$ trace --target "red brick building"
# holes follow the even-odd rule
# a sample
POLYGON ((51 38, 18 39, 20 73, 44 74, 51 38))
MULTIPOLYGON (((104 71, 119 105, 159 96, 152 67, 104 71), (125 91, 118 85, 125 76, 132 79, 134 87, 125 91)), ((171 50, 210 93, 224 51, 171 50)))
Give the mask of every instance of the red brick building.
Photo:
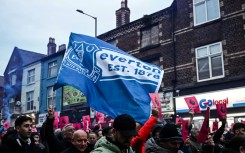
POLYGON ((245 116, 242 110, 245 108, 245 53, 245 0, 214 0, 210 1, 202 0, 174 0, 171 6, 160 11, 123 25, 105 33, 99 36, 99 38, 115 45, 121 49, 139 58, 144 61, 154 63, 162 67, 165 71, 161 87, 159 94, 164 102, 163 111, 171 113, 176 108, 177 114, 184 116, 188 115, 187 111, 187 107, 184 100, 185 97, 195 96, 202 110, 206 110, 202 103, 204 101, 209 101, 211 108, 211 117, 216 117, 214 101, 228 98, 228 116, 233 120, 239 120, 245 116), (169 105, 173 102, 173 106, 169 105))

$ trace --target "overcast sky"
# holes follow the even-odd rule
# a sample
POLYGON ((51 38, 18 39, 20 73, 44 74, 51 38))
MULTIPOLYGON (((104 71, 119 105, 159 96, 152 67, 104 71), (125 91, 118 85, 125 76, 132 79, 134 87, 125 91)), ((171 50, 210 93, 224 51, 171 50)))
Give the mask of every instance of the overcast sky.
MULTIPOLYGON (((68 39, 71 32, 94 36, 95 30, 95 24, 94 19, 76 12, 76 8, 82 10, 86 13, 98 18, 98 23, 97 33, 99 35, 116 28, 116 20, 115 11, 121 7, 121 0, 47 0, 0 0, 0 75, 3 75, 4 72, 9 60, 15 46, 25 50, 46 54, 47 52, 47 44, 50 36, 54 38, 57 45, 58 46, 62 44, 68 44, 68 39)), ((173 0, 128 0, 128 6, 131 12, 130 17, 130 21, 136 20, 147 14, 151 14, 170 6, 173 0)))

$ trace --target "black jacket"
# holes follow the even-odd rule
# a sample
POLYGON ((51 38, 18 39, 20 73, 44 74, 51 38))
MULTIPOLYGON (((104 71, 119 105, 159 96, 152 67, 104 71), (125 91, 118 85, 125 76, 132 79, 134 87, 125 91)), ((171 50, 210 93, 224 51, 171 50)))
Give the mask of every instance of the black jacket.
POLYGON ((10 132, 4 136, 2 142, 2 144, 0 146, 0 153, 44 153, 44 151, 40 149, 40 148, 35 145, 34 140, 33 138, 30 138, 30 144, 28 144, 19 139, 16 132, 10 132))
POLYGON ((44 136, 43 134, 45 141, 46 139, 49 148, 49 152, 52 153, 59 153, 68 148, 72 146, 72 144, 68 141, 63 139, 62 136, 55 136, 54 131, 53 125, 54 119, 49 119, 47 116, 47 120, 46 120, 44 125, 43 123, 42 129, 44 132, 44 136))
MULTIPOLYGON (((80 151, 73 146, 69 148, 64 150, 65 151, 60 152, 63 153, 81 153, 80 151)), ((86 148, 86 149, 83 153, 90 153, 92 150, 88 148, 86 148)))

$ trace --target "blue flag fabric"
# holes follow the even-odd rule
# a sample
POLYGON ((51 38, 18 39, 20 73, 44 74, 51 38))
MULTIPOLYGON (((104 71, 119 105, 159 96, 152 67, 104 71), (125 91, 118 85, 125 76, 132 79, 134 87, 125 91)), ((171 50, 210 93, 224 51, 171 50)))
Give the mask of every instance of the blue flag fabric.
POLYGON ((160 68, 153 64, 145 63, 112 45, 96 38, 79 34, 71 33, 67 50, 64 56, 57 79, 56 88, 65 85, 69 85, 78 89, 84 93, 91 108, 95 109, 95 110, 110 116, 114 118, 121 114, 129 114, 138 122, 143 124, 147 121, 150 115, 151 106, 149 93, 157 93, 164 73, 160 68))

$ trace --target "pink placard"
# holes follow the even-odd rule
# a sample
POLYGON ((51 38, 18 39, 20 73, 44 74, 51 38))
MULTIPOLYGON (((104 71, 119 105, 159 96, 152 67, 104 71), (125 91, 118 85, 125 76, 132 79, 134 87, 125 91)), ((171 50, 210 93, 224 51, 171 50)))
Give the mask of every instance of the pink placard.
POLYGON ((176 117, 176 124, 182 123, 182 119, 183 120, 181 117, 176 117))
POLYGON ((54 112, 54 124, 53 122, 54 129, 57 129, 58 128, 58 124, 59 120, 58 112, 54 112))
POLYGON ((82 116, 83 129, 86 131, 89 130, 89 126, 91 126, 90 116, 88 115, 84 116, 82 116))
POLYGON ((206 110, 205 118, 200 131, 199 134, 199 136, 197 140, 198 143, 203 143, 208 139, 208 135, 210 131, 209 125, 210 111, 210 107, 207 107, 207 112, 206 110))
POLYGON ((69 124, 69 120, 68 116, 60 116, 59 121, 61 130, 65 125, 69 124))
POLYGON ((189 130, 188 132, 189 128, 188 125, 189 121, 187 120, 182 120, 182 140, 184 140, 184 141, 188 138, 189 134, 189 130))
POLYGON ((81 124, 79 123, 74 123, 72 124, 75 129, 77 130, 81 129, 81 124))
POLYGON ((198 102, 195 97, 196 96, 191 96, 193 97, 188 97, 184 98, 187 104, 189 109, 191 109, 196 113, 201 113, 198 102))
POLYGON ((151 93, 149 94, 153 105, 155 107, 158 109, 159 115, 158 113, 159 118, 162 118, 162 110, 160 98, 158 94, 154 93, 151 93))
POLYGON ((103 113, 97 112, 96 113, 96 119, 97 123, 103 123, 104 121, 104 117, 105 117, 103 113))
POLYGON ((216 111, 219 117, 219 120, 222 121, 224 119, 226 119, 227 113, 227 109, 226 104, 216 104, 216 111))
POLYGON ((218 121, 214 121, 213 124, 212 132, 213 131, 217 131, 218 129, 218 121))

